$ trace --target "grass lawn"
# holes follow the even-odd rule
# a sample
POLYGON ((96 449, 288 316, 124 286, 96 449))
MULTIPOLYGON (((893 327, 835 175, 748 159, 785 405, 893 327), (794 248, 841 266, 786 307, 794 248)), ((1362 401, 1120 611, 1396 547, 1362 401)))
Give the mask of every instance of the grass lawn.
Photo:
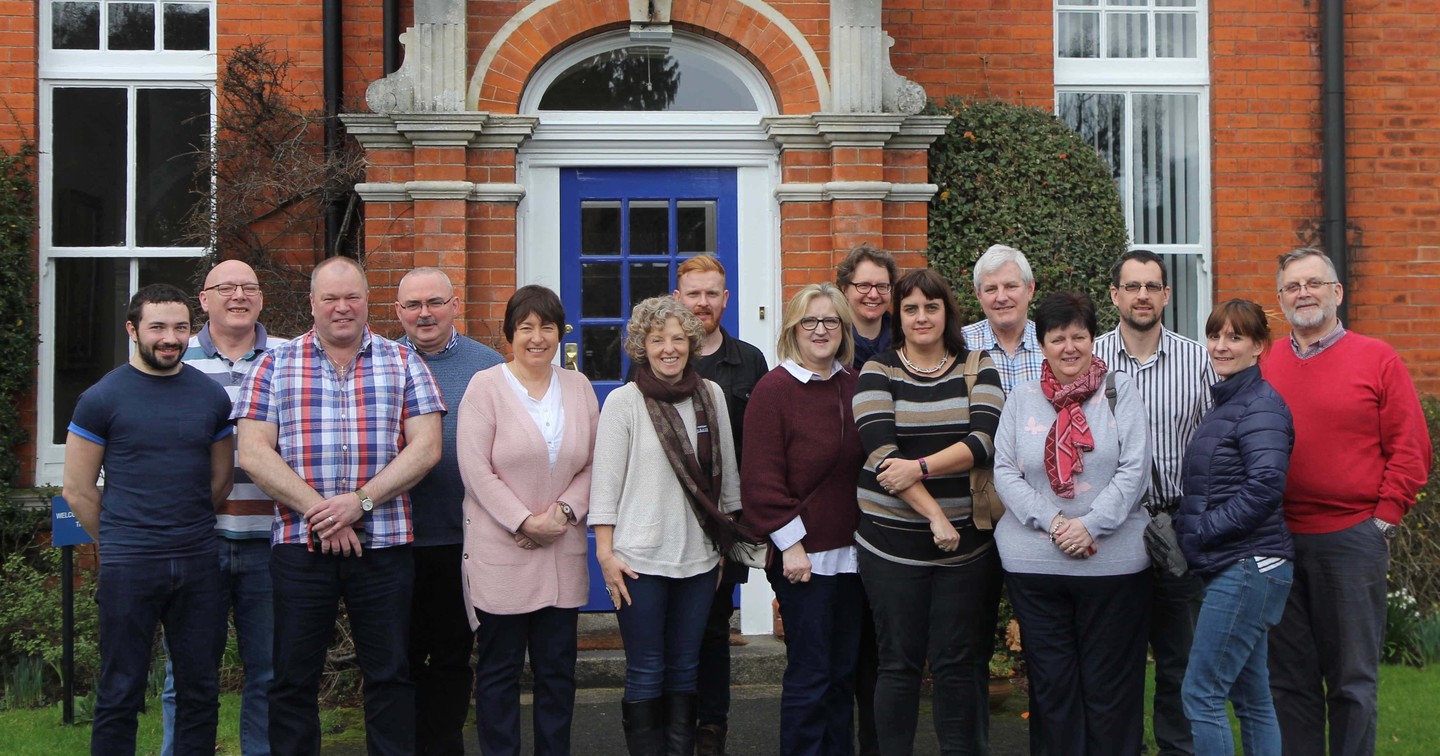
MULTIPOLYGON (((89 753, 90 730, 88 723, 71 727, 63 726, 61 708, 58 704, 51 708, 0 712, 0 753, 9 756, 54 756, 89 753)), ((344 708, 321 712, 322 733, 326 744, 364 744, 363 714, 359 709, 344 708)), ((241 752, 238 740, 239 694, 222 695, 216 754, 239 756, 241 752)), ((161 735, 160 707, 158 698, 151 700, 139 719, 136 753, 142 756, 153 756, 160 753, 161 735)))

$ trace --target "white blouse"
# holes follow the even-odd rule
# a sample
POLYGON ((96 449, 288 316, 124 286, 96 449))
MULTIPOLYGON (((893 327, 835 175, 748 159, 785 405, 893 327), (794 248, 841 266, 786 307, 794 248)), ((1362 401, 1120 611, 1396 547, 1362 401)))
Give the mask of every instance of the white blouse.
POLYGON ((524 386, 507 366, 504 372, 508 384, 535 423, 546 444, 549 464, 553 468, 557 461, 564 434, 564 410, 557 376, 552 368, 550 381, 544 395, 539 399, 532 398, 524 386))

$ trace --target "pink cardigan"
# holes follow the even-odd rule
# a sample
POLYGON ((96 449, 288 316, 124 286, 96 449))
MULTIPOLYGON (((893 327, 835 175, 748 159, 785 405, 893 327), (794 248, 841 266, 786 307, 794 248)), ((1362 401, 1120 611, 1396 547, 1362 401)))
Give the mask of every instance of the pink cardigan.
MULTIPOLYGON (((592 454, 598 419, 598 402, 589 381, 579 372, 556 368, 564 411, 564 435, 554 468, 550 469, 545 442, 536 424, 508 384, 503 363, 474 375, 458 409, 457 456, 465 488, 463 580, 470 604, 490 614, 523 614, 547 607, 575 608, 585 604, 588 592, 586 517, 589 505, 592 454), (513 536, 528 515, 541 513, 557 500, 569 504, 578 520, 558 541, 544 548, 525 550, 515 543, 513 536)), ((473 628, 478 622, 473 611, 468 613, 473 628)))

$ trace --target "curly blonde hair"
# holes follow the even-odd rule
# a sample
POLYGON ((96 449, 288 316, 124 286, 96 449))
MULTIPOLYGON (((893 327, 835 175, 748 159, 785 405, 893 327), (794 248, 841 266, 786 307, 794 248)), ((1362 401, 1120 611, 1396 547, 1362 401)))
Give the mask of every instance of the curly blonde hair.
POLYGON ((687 308, 672 296, 666 295, 645 299, 633 308, 627 327, 624 349, 634 362, 647 363, 645 344, 646 339, 652 331, 664 328, 669 319, 676 319, 688 337, 690 359, 698 357, 705 334, 702 322, 687 308))

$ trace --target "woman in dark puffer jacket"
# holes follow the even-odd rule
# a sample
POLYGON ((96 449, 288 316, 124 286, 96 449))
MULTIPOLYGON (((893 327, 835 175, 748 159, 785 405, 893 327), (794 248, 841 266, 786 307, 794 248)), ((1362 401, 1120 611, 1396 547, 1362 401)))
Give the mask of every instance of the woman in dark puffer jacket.
POLYGON ((1281 618, 1291 585, 1293 545, 1280 509, 1294 436, 1291 415, 1279 394, 1261 378, 1257 360, 1270 341, 1265 312, 1253 302, 1233 299, 1214 310, 1206 323, 1207 349, 1220 381, 1211 388, 1214 405, 1189 442, 1183 462, 1183 498, 1174 523, 1191 570, 1205 580, 1205 593, 1182 691, 1185 714, 1191 721, 1197 755, 1233 754, 1233 742, 1225 705, 1228 696, 1241 723, 1242 745, 1247 756, 1280 754, 1281 740, 1269 687, 1266 634, 1281 618))

